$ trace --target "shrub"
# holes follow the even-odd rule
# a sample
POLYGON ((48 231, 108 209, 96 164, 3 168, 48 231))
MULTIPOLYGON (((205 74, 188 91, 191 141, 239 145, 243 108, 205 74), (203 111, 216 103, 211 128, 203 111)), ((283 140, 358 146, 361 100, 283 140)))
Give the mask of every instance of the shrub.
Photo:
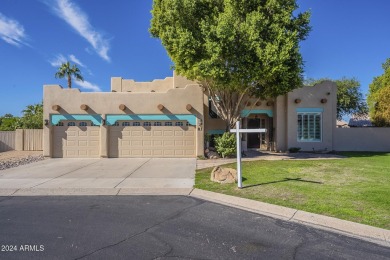
POLYGON ((299 147, 292 147, 288 149, 290 153, 296 153, 300 150, 302 149, 299 147))
POLYGON ((236 153, 236 140, 235 135, 227 132, 220 136, 215 138, 215 146, 217 151, 223 158, 237 154, 236 153))

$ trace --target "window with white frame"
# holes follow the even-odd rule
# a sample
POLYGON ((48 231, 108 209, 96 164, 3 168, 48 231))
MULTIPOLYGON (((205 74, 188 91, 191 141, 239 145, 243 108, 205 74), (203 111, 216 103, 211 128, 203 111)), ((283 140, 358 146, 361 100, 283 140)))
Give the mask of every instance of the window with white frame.
POLYGON ((175 122, 175 126, 183 126, 183 122, 179 121, 177 122, 175 122))
POLYGON ((64 123, 63 122, 59 122, 55 125, 58 126, 64 126, 64 123))
POLYGON ((124 122, 122 122, 122 126, 130 126, 130 122, 126 121, 124 122))
POLYGON ((172 126, 172 122, 165 122, 164 125, 167 126, 172 126))
POLYGON ((67 126, 75 126, 76 125, 75 122, 69 122, 68 121, 67 126))
POLYGON ((79 122, 79 126, 87 126, 87 122, 79 122))
POLYGON ((117 120, 114 124, 114 126, 119 126, 119 122, 117 120))
POLYGON ((151 122, 143 122, 143 126, 151 126, 151 122))
POLYGON ((140 122, 133 122, 133 126, 140 126, 141 125, 140 122))
POLYGON ((312 142, 321 142, 322 138, 322 114, 320 113, 313 113, 307 112, 309 113, 298 113, 298 122, 297 120, 298 125, 297 130, 297 140, 305 142, 305 141, 312 142))
POLYGON ((156 126, 161 126, 162 125, 161 122, 154 122, 153 125, 156 126))

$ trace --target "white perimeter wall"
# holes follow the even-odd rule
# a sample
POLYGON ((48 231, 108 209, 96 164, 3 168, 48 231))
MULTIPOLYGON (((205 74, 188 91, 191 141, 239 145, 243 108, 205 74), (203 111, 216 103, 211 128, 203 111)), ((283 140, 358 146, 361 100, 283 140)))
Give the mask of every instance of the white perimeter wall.
POLYGON ((336 128, 334 135, 333 149, 337 151, 369 151, 386 152, 390 152, 390 128, 360 127, 362 128, 336 128))

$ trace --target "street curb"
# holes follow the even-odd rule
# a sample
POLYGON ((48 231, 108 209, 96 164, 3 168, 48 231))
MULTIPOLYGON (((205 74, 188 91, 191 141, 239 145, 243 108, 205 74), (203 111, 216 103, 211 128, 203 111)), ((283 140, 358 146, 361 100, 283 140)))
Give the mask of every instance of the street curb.
POLYGON ((390 230, 383 229, 366 225, 344 220, 303 211, 256 201, 248 199, 217 193, 198 189, 194 189, 188 196, 200 199, 237 208, 286 221, 307 225, 315 228, 333 232, 364 240, 384 246, 390 247, 390 230))
POLYGON ((163 195, 188 196, 192 192, 193 188, 25 188, 21 189, 0 189, 0 196, 64 196, 115 196, 138 195, 163 195))

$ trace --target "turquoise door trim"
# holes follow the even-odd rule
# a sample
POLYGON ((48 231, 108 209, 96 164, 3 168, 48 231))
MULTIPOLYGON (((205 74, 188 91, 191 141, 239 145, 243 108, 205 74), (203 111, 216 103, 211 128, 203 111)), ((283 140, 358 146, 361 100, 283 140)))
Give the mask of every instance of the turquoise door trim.
POLYGON ((311 111, 311 113, 315 112, 319 113, 317 112, 323 112, 323 108, 296 108, 296 112, 306 113, 310 113, 311 111))
POLYGON ((140 115, 131 115, 127 114, 125 115, 106 115, 106 124, 109 125, 114 125, 116 121, 120 120, 133 121, 144 121, 148 120, 153 121, 162 121, 181 120, 185 120, 189 122, 189 124, 195 126, 196 124, 196 116, 194 115, 177 115, 179 114, 171 115, 167 115, 163 114, 163 115, 150 114, 144 115, 146 114, 140 115))
POLYGON ((213 130, 209 130, 208 129, 207 134, 214 135, 219 134, 223 134, 227 131, 220 129, 215 129, 213 130))
POLYGON ((241 117, 247 117, 251 114, 266 114, 270 117, 273 117, 273 112, 272 110, 260 109, 255 109, 251 110, 247 109, 245 109, 241 111, 241 117))
POLYGON ((51 123, 52 125, 56 125, 61 121, 65 120, 84 121, 91 121, 96 125, 101 125, 102 119, 101 115, 96 114, 94 115, 82 115, 70 114, 62 115, 55 114, 51 115, 51 123))

